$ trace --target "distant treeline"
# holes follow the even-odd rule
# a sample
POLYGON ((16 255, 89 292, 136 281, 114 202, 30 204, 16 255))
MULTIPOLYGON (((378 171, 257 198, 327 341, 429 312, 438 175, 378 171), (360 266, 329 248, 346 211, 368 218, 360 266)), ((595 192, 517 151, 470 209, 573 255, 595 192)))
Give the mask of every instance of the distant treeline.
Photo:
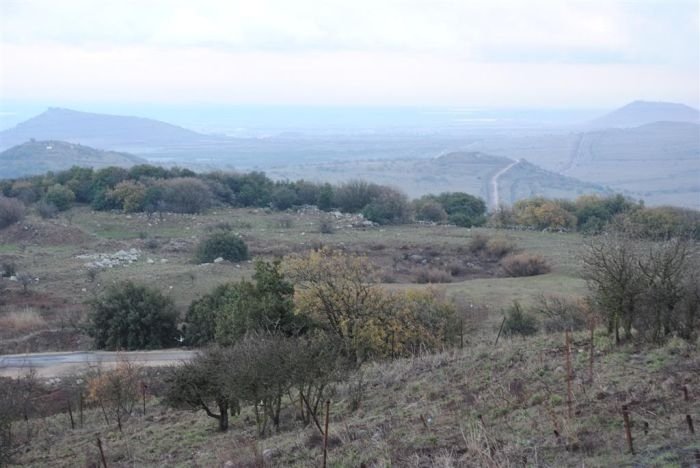
POLYGON ((324 211, 338 210, 347 213, 362 213, 368 220, 381 224, 401 224, 416 221, 453 224, 465 227, 488 225, 492 227, 574 231, 593 234, 601 232, 612 224, 634 230, 643 237, 664 238, 680 235, 700 239, 700 212, 676 207, 645 207, 642 202, 632 200, 619 194, 607 197, 584 195, 575 200, 549 199, 538 197, 519 201, 511 208, 502 208, 487 216, 487 207, 483 199, 465 193, 453 192, 425 196, 411 201, 403 192, 391 187, 358 180, 338 184, 316 183, 303 180, 291 181, 274 181, 261 172, 240 173, 230 172, 196 173, 188 169, 138 165, 128 169, 113 167, 95 170, 88 168, 74 167, 66 171, 16 179, 0 180, 0 193, 5 197, 18 199, 27 205, 36 203, 39 213, 49 215, 70 208, 73 203, 89 204, 94 210, 121 210, 125 212, 158 212, 199 213, 216 206, 253 207, 283 210, 299 206, 314 205, 324 211))

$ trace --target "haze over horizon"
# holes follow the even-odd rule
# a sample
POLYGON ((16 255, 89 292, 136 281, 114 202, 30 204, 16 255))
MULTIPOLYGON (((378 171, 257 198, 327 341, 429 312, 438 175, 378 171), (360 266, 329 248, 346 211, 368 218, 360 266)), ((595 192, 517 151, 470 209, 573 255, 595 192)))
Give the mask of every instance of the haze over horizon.
POLYGON ((354 2, 274 1, 248 2, 186 1, 118 2, 11 0, 0 3, 0 110, 4 128, 17 112, 23 115, 54 105, 96 112, 111 112, 162 118, 167 110, 202 109, 231 106, 418 107, 610 110, 638 99, 680 102, 697 108, 700 101, 700 26, 698 2, 681 0, 669 2, 580 1, 492 2, 354 2), (160 111, 138 112, 149 107, 160 111))

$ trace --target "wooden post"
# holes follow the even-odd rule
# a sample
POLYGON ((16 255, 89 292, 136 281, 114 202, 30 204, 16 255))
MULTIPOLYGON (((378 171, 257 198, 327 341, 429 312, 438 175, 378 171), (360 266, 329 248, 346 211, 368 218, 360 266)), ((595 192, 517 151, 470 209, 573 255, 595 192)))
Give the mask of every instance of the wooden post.
POLYGON ((565 344, 566 366, 567 397, 568 416, 571 418, 573 417, 573 403, 572 380, 572 374, 571 351, 571 344, 570 333, 568 329, 565 332, 565 344))
POLYGON ((633 441, 631 431, 628 408, 627 405, 623 405, 622 408, 623 419, 625 428, 626 436, 627 441, 629 450, 632 455, 634 455, 633 441))
POLYGON ((463 349, 464 345, 464 320, 463 316, 460 320, 460 349, 463 349))
POLYGON ((84 421, 83 413, 84 399, 83 393, 81 391, 79 401, 79 412, 80 426, 83 427, 84 421))
POLYGON ((327 400, 326 403, 325 428, 324 435, 323 461, 323 468, 326 468, 327 464, 327 456, 328 434, 329 418, 330 404, 330 400, 327 400))
POLYGON ((686 420, 689 430, 691 434, 695 434, 695 432, 692 418, 690 414, 687 414, 686 416, 686 420))
POLYGON ((67 407, 70 419, 71 425, 71 429, 73 430, 75 429, 75 425, 73 415, 70 400, 68 397, 67 402, 67 407))
POLYGON ((504 316, 500 326, 499 329, 496 340, 495 341, 494 346, 496 346, 501 335, 505 322, 507 317, 505 316, 504 316))
POLYGON ((144 418, 146 415, 146 394, 147 386, 143 381, 142 384, 142 393, 143 413, 144 418))
POLYGON ((100 454, 103 467, 103 468, 107 468, 107 464, 100 437, 97 434, 96 439, 97 437, 97 443, 100 454))
POLYGON ((595 323, 591 318, 590 325, 590 344, 589 367, 589 383, 593 383, 594 379, 593 375, 594 357, 594 335, 595 323))
POLYGON ((687 385, 683 385, 682 388, 682 389, 684 396, 684 401, 689 401, 689 397, 687 385))

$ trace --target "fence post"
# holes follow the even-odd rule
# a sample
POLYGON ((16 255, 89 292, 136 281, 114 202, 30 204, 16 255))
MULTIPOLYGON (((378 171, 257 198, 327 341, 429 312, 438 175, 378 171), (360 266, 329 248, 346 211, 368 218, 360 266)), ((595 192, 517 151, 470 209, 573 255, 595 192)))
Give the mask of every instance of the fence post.
POLYGON ((326 403, 325 426, 324 436, 323 457, 323 468, 326 468, 327 464, 327 456, 328 434, 329 418, 330 404, 330 400, 327 400, 326 403))
POLYGON ((565 332, 565 344, 566 366, 567 395, 567 402, 569 419, 573 417, 573 403, 572 380, 572 374, 571 351, 571 344, 570 333, 568 329, 565 332))
POLYGON ((107 464, 105 456, 103 449, 102 442, 99 436, 99 435, 96 436, 98 448, 100 453, 103 468, 107 468, 107 464))
POLYGON ((633 441, 631 431, 628 408, 627 405, 622 405, 622 412, 625 429, 628 446, 630 452, 633 456, 634 454, 633 441))

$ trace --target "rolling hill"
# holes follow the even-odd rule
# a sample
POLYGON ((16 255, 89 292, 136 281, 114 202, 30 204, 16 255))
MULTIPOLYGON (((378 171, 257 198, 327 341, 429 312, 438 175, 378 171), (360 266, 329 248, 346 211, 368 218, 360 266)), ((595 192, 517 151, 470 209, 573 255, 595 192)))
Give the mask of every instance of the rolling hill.
POLYGON ((7 130, 0 132, 0 149, 5 149, 22 143, 33 138, 37 140, 58 140, 90 146, 95 148, 136 152, 147 151, 172 145, 197 144, 215 138, 160 121, 145 118, 89 113, 60 108, 49 108, 48 110, 7 130))
POLYGON ((545 169, 588 182, 603 184, 613 189, 644 200, 651 205, 670 204, 700 209, 700 125, 686 122, 655 122, 638 127, 605 129, 583 132, 572 132, 565 134, 549 134, 520 137, 484 139, 471 145, 471 149, 514 159, 525 159, 545 169))
POLYGON ((476 152, 454 152, 435 158, 350 161, 279 167, 266 171, 269 176, 280 179, 304 179, 335 183, 356 179, 360 179, 396 187, 402 190, 411 197, 418 197, 427 193, 437 193, 451 191, 461 191, 484 198, 492 209, 499 204, 510 204, 517 200, 537 195, 551 197, 572 198, 585 193, 610 193, 608 189, 599 184, 584 182, 549 171, 523 160, 517 160, 476 152))
POLYGON ((590 126, 594 128, 607 128, 634 127, 656 122, 683 122, 700 123, 700 113, 698 110, 683 104, 663 102, 635 101, 626 105, 590 122, 590 126))
POLYGON ((100 168, 110 166, 127 167, 147 162, 143 159, 130 154, 110 151, 104 151, 77 144, 51 140, 45 141, 31 140, 20 145, 15 146, 0 153, 0 178, 11 178, 44 173, 48 171, 55 171, 66 170, 73 166, 100 168))

